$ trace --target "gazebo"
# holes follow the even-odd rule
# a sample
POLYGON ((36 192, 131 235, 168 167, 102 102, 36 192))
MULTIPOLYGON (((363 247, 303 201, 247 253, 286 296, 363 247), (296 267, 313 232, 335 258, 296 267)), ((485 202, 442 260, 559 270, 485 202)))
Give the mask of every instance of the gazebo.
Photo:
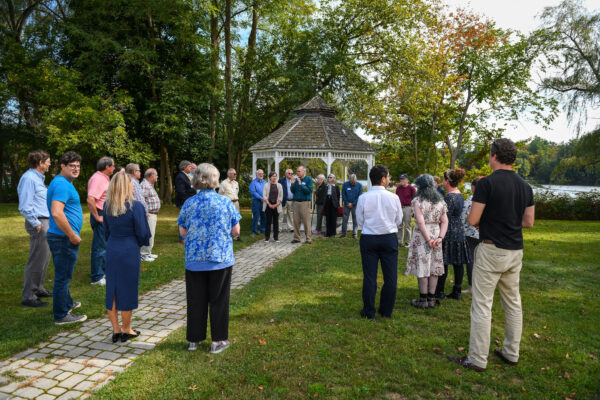
POLYGON ((295 109, 296 116, 291 120, 249 148, 253 158, 253 177, 257 169, 257 160, 262 159, 267 160, 269 173, 274 163, 274 170, 279 174, 279 163, 287 158, 306 160, 311 159, 322 159, 327 166, 327 174, 331 173, 331 165, 338 159, 344 167, 344 180, 347 180, 348 162, 362 160, 366 161, 369 170, 373 167, 375 160, 375 150, 354 132, 335 118, 336 109, 326 103, 320 96, 316 95, 312 99, 295 109))

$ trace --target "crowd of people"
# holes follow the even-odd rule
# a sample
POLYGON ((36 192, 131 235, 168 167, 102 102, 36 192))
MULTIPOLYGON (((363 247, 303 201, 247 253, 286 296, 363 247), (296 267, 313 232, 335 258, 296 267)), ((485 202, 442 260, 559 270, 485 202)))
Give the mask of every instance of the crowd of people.
MULTIPOLYGON (((389 191, 390 177, 387 166, 376 165, 369 172, 371 187, 365 192, 354 174, 339 188, 334 174, 317 176, 315 192, 316 228, 312 231, 311 210, 314 184, 303 165, 296 168, 297 176, 290 168, 280 180, 275 172, 269 172, 267 181, 262 170, 258 170, 249 187, 252 198, 252 237, 263 232, 268 243, 272 232, 275 243, 279 241, 279 232, 287 230, 294 233, 292 243, 300 243, 303 227, 306 245, 312 242, 312 233, 321 233, 325 216, 325 237, 335 237, 337 217, 342 217, 341 237, 346 237, 350 215, 353 223, 352 237, 357 238, 359 229, 363 279, 361 317, 373 320, 378 312, 383 318, 391 318, 396 299, 399 245, 409 247, 405 274, 417 276, 419 296, 411 301, 412 306, 422 309, 435 308, 445 298, 461 300, 464 264, 467 268, 469 288, 464 291, 472 294, 470 354, 452 361, 477 371, 485 370, 487 362, 493 292, 498 285, 507 321, 504 348, 495 353, 511 366, 517 363, 522 324, 522 314, 518 287, 523 245, 521 228, 534 225, 533 190, 511 169, 516 157, 516 146, 509 139, 498 139, 491 146, 490 165, 495 172, 487 177, 477 177, 471 183, 472 196, 465 201, 458 187, 466 175, 463 169, 447 170, 440 181, 427 174, 420 175, 411 186, 407 175, 401 175, 395 194, 389 191), (454 284, 451 294, 444 294, 449 264, 454 268, 454 284), (379 263, 384 277, 379 307, 375 305, 379 263)), ((212 341, 210 353, 219 353, 230 346, 228 339, 230 283, 234 263, 233 240, 240 240, 239 186, 235 169, 229 169, 225 180, 219 182, 219 171, 212 164, 181 161, 175 181, 175 204, 180 210, 177 222, 179 239, 185 245, 188 350, 193 351, 206 338, 209 315, 212 341)), ((131 326, 132 311, 137 308, 141 260, 151 262, 158 257, 152 253, 157 219, 161 203, 154 186, 159 177, 156 169, 146 169, 142 183, 140 165, 132 163, 119 170, 111 157, 101 157, 87 185, 87 204, 92 232, 90 284, 104 286, 107 314, 113 328, 111 340, 124 342, 141 334, 131 326)), ((80 197, 73 183, 81 171, 81 157, 71 150, 60 157, 60 171, 46 189, 44 177, 51 165, 49 153, 39 150, 28 154, 29 169, 19 181, 19 210, 25 218, 25 227, 30 236, 30 254, 25 270, 22 305, 29 307, 46 307, 43 298, 52 297, 54 321, 58 325, 85 321, 87 317, 72 312, 82 304, 71 299, 69 286, 78 256, 83 217, 80 197), (53 292, 43 288, 50 255, 54 261, 55 273, 53 292)))

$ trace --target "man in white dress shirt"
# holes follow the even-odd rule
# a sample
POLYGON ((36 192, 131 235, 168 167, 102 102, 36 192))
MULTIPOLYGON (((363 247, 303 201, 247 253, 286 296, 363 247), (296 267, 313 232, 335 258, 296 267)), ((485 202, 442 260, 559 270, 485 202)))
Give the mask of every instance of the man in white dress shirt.
POLYGON ((396 236, 397 228, 402 222, 403 214, 399 197, 386 190, 390 180, 388 167, 381 165, 376 165, 370 170, 369 175, 372 185, 369 191, 358 199, 356 213, 358 227, 362 232, 360 243, 363 273, 363 308, 360 312, 361 317, 373 320, 375 319, 375 298, 377 287, 377 274, 379 260, 381 263, 384 283, 381 292, 379 309, 377 310, 382 317, 390 319, 395 304, 397 281, 398 243, 396 236))

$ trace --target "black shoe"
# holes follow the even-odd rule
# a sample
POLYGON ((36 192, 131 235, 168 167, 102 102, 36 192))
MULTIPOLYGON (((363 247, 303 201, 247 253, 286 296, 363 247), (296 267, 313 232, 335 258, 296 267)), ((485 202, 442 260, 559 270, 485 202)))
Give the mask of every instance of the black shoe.
POLYGON ((362 318, 365 318, 369 320, 375 321, 375 317, 374 316, 372 317, 367 316, 367 315, 364 310, 365 309, 361 309, 359 313, 362 318))
POLYGON ((40 301, 41 300, 38 299, 34 300, 30 300, 22 301, 21 305, 27 307, 35 308, 39 308, 43 307, 48 306, 49 303, 40 301))
POLYGON ((53 296, 53 294, 44 289, 45 290, 43 290, 36 292, 36 296, 39 298, 49 298, 53 296))
POLYGON ((472 370, 478 372, 483 372, 487 369, 485 368, 479 367, 475 365, 469 360, 468 356, 465 356, 461 357, 448 357, 448 361, 449 360, 458 364, 464 367, 472 370))
POLYGON ((445 297, 447 298, 457 300, 462 300, 461 289, 462 288, 455 289, 457 288, 455 288, 452 293, 449 294, 445 297))
POLYGON ((446 296, 443 292, 440 292, 435 294, 435 298, 439 300, 443 300, 447 297, 446 296))
POLYGON ((301 243, 300 240, 295 240, 295 239, 291 241, 292 244, 301 243))
POLYGON ((236 241, 242 242, 242 240, 240 236, 239 235, 236 239, 236 241))
POLYGON ((121 333, 121 342, 123 343, 128 341, 129 339, 138 337, 140 335, 140 331, 135 330, 133 331, 137 333, 135 335, 133 334, 125 333, 121 333))
POLYGON ((119 333, 114 333, 113 331, 112 338, 112 343, 116 343, 117 342, 121 339, 121 335, 120 331, 119 333))
POLYGON ((312 241, 311 240, 307 240, 306 242, 305 240, 305 244, 310 244, 308 245, 312 244, 312 241))
POLYGON ((494 350, 494 354, 497 356, 505 363, 512 366, 515 366, 519 363, 507 359, 504 355, 503 356, 502 350, 503 349, 497 348, 494 350))

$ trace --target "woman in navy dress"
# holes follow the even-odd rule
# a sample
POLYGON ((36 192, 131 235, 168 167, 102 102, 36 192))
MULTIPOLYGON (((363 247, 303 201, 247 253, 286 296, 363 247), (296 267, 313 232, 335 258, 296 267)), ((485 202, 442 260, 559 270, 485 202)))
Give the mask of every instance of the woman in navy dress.
POLYGON ((464 200, 460 191, 457 187, 464 177, 465 173, 463 169, 458 168, 444 172, 444 177, 443 184, 447 194, 444 199, 447 205, 448 227, 448 231, 442 243, 443 251, 444 266, 445 272, 438 280, 436 291, 436 298, 441 299, 446 297, 457 300, 461 300, 461 294, 462 282, 464 273, 463 264, 467 264, 471 260, 465 236, 464 226, 462 220, 462 213, 464 200), (448 265, 453 264, 454 276, 454 285, 452 293, 446 296, 444 292, 445 281, 448 274, 448 265))
POLYGON ((104 225, 107 242, 105 275, 106 279, 106 309, 113 328, 112 342, 125 342, 130 338, 139 336, 139 331, 132 330, 131 325, 132 310, 138 308, 138 293, 140 265, 141 260, 140 251, 141 246, 148 245, 151 235, 144 207, 139 201, 135 201, 133 197, 133 186, 131 178, 122 171, 114 175, 108 188, 104 220, 104 225), (122 326, 118 320, 118 311, 121 312, 122 326))

